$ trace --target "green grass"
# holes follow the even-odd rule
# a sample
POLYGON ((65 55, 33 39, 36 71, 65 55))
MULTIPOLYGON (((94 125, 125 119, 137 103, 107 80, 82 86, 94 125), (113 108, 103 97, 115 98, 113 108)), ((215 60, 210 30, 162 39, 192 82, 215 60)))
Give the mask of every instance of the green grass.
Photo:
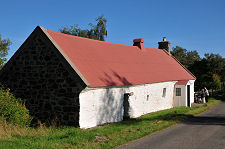
POLYGON ((83 130, 78 128, 70 127, 57 128, 51 127, 47 128, 43 127, 35 129, 33 128, 19 128, 11 125, 7 125, 0 127, 0 148, 3 149, 18 149, 23 148, 46 149, 50 149, 77 148, 104 148, 104 149, 117 147, 118 146, 129 142, 130 141, 140 138, 155 132, 169 127, 178 123, 196 114, 198 114, 206 110, 211 106, 220 102, 214 99, 210 99, 208 104, 200 107, 179 107, 171 109, 161 111, 149 114, 136 119, 131 119, 118 123, 109 124, 104 126, 90 129, 83 130), (103 141, 96 140, 96 136, 102 137, 103 141))

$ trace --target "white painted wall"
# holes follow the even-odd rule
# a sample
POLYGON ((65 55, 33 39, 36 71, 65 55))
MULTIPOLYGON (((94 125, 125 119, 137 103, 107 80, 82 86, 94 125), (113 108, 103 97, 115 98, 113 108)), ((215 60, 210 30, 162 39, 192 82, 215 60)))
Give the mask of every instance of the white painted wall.
POLYGON ((174 89, 174 85, 177 81, 172 81, 170 82, 165 82, 149 84, 132 86, 128 86, 108 88, 87 88, 82 91, 79 96, 80 102, 80 128, 88 128, 107 123, 122 121, 123 119, 123 106, 124 94, 132 92, 135 94, 129 97, 130 109, 129 113, 132 118, 141 116, 141 115, 165 109, 172 108, 173 106, 174 89), (165 97, 163 97, 163 88, 166 88, 166 93, 165 97))
POLYGON ((191 104, 194 103, 194 84, 195 80, 189 80, 190 88, 190 94, 191 94, 190 98, 190 102, 191 104))
POLYGON ((134 92, 134 95, 129 97, 130 107, 130 117, 133 118, 138 117, 145 114, 161 110, 166 109, 172 108, 173 106, 173 98, 174 94, 173 93, 175 81, 170 81, 172 82, 165 82, 159 83, 147 84, 139 86, 133 86, 129 88, 130 92, 134 92), (163 97, 163 88, 166 88, 166 93, 165 97, 163 97), (149 99, 148 97, 149 94, 149 99))

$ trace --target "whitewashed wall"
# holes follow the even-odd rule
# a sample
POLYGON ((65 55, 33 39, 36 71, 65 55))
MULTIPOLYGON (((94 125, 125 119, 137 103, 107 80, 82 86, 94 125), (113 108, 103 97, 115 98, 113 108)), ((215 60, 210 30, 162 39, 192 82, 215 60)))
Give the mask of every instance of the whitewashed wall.
POLYGON ((133 118, 138 117, 145 114, 152 112, 159 111, 159 110, 168 109, 173 107, 173 98, 174 94, 173 93, 175 81, 173 82, 166 82, 150 84, 146 84, 141 86, 138 86, 130 87, 130 92, 134 92, 134 95, 129 97, 130 107, 130 117, 133 118), (163 88, 166 88, 166 93, 165 97, 163 97, 163 88))
POLYGON ((107 123, 122 121, 123 119, 123 113, 124 111, 123 106, 124 94, 132 92, 135 94, 129 97, 130 109, 129 113, 131 117, 138 117, 144 114, 161 110, 171 108, 173 107, 174 85, 177 81, 172 81, 170 82, 166 82, 149 84, 132 86, 107 88, 87 88, 82 91, 79 96, 80 102, 80 128, 88 128, 107 123), (166 93, 165 97, 163 97, 163 88, 166 88, 166 93))
POLYGON ((189 81, 190 87, 190 102, 191 104, 194 103, 194 84, 195 80, 191 80, 189 81))
POLYGON ((79 117, 80 128, 88 128, 107 123, 122 121, 123 119, 123 98, 125 91, 125 89, 121 88, 87 88, 81 92, 79 97, 80 101, 80 119, 79 117))

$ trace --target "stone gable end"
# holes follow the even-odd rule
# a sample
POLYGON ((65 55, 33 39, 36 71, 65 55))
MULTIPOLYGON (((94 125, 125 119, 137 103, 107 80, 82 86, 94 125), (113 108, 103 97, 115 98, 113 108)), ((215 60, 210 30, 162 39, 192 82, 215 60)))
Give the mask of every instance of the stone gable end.
POLYGON ((9 61, 5 66, 0 73, 0 81, 3 86, 11 89, 12 93, 17 97, 22 98, 25 102, 26 107, 29 109, 31 115, 34 116, 34 122, 38 120, 42 122, 51 123, 54 119, 58 124, 79 126, 79 94, 86 86, 84 82, 80 78, 60 53, 50 41, 41 29, 37 27, 20 48, 9 61))

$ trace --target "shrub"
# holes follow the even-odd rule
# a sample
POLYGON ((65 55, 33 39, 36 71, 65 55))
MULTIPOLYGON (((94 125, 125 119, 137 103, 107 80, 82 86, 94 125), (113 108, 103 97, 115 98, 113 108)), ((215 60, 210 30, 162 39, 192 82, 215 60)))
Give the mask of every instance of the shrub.
POLYGON ((28 109, 27 110, 21 99, 18 99, 13 96, 9 91, 9 89, 7 90, 6 91, 1 88, 0 89, 0 119, 5 119, 8 124, 12 124, 22 126, 26 126, 30 124, 32 118, 30 117, 28 109))

